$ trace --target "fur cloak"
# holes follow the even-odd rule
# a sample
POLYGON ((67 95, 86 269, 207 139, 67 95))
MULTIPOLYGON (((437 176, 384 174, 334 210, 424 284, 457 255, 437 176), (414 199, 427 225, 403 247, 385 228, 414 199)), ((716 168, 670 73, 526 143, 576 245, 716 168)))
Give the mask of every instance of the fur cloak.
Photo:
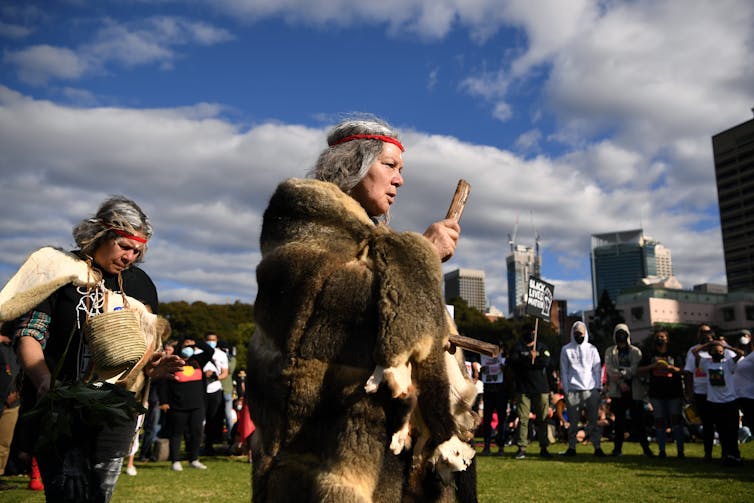
MULTIPOLYGON (((0 291, 0 322, 12 320, 31 310, 61 287, 69 283, 79 286, 97 287, 102 279, 101 274, 73 253, 50 247, 43 247, 32 253, 13 276, 0 291)), ((152 354, 161 347, 162 340, 170 330, 169 324, 166 319, 153 314, 138 300, 126 295, 116 294, 106 289, 105 300, 102 312, 107 312, 122 308, 125 298, 130 308, 138 314, 139 327, 145 341, 146 351, 139 362, 130 368, 107 372, 97 372, 95 380, 105 380, 123 387, 129 391, 134 392, 139 400, 146 406, 148 391, 148 380, 142 371, 152 354)))
POLYGON ((453 492, 438 482, 432 463, 465 456, 461 469, 471 460, 470 447, 459 440, 473 424, 466 400, 453 400, 445 345, 450 329, 441 292, 442 278, 439 258, 429 242, 417 233, 397 233, 382 225, 375 225, 360 205, 333 184, 312 180, 290 179, 280 184, 265 211, 261 239, 262 260, 257 268, 258 295, 255 302, 256 332, 250 342, 248 384, 251 415, 257 428, 253 440, 253 500, 259 502, 311 501, 316 502, 395 502, 413 499, 437 502, 453 492), (412 425, 422 424, 420 445, 411 452, 407 450, 411 438, 400 440, 400 431, 414 410, 412 425), (410 383, 400 382, 400 373, 408 372, 410 383))

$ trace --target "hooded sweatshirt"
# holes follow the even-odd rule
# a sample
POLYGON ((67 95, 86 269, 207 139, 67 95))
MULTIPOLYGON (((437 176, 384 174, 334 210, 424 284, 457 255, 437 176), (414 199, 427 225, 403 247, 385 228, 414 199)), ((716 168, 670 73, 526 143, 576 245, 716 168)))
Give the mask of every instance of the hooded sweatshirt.
POLYGON ((626 324, 619 324, 614 327, 613 338, 615 345, 608 348, 605 352, 605 362, 607 377, 607 384, 608 396, 617 398, 621 396, 622 392, 620 388, 621 383, 628 383, 631 387, 632 399, 637 400, 642 400, 646 392, 640 381, 637 370, 642 357, 641 349, 631 344, 630 330, 626 324), (625 331, 628 335, 627 342, 628 346, 623 352, 617 347, 616 334, 619 330, 625 331))
POLYGON ((574 324, 571 330, 570 342, 561 349, 560 364, 561 382, 564 392, 601 389, 601 364, 599 354, 595 346, 590 343, 587 329, 585 324, 579 321, 574 324), (574 333, 578 330, 584 334, 584 339, 580 344, 575 340, 574 333))

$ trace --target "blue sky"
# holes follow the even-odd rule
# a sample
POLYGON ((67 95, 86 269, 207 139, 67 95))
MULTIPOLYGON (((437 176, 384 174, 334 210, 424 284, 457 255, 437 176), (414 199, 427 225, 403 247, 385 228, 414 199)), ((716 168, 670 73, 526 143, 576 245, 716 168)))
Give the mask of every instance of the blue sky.
POLYGON ((473 184, 456 256, 443 267, 485 269, 490 303, 506 312, 505 255, 517 219, 519 244, 533 245, 534 227, 543 239, 543 275, 573 310, 590 307, 589 234, 640 227, 672 250, 675 274, 684 286, 725 281, 710 136, 750 118, 754 101, 754 6, 748 1, 538 1, 386 0, 374 3, 335 0, 97 1, 72 0, 55 2, 9 2, 0 7, 0 175, 0 282, 5 282, 30 251, 44 244, 72 247, 71 228, 109 194, 123 193, 137 200, 152 218, 156 230, 144 267, 156 281, 162 300, 253 301, 256 291, 254 269, 259 260, 258 235, 265 203, 280 179, 304 175, 324 145, 326 128, 350 112, 372 112, 399 127, 405 146, 406 182, 393 209, 391 223, 396 229, 421 231, 444 214, 458 177, 473 184))

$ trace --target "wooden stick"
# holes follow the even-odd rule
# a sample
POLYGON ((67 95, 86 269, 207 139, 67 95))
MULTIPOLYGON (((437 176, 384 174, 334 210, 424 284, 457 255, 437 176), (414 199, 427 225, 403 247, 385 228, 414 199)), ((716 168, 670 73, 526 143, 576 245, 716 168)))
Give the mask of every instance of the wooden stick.
POLYGON ((470 193, 470 184, 463 179, 460 178, 451 203, 446 216, 446 219, 453 219, 459 222, 470 193))
MULTIPOLYGON (((471 351, 490 356, 497 356, 500 352, 500 348, 496 345, 488 343, 472 338, 453 333, 449 338, 450 342, 457 346, 471 351)), ((470 185, 465 179, 460 179, 458 183, 450 205, 446 215, 446 219, 452 219, 458 222, 463 212, 470 193, 470 185)))
POLYGON ((535 318, 535 322, 534 339, 533 338, 534 344, 532 352, 532 365, 533 365, 537 355, 536 356, 536 352, 538 333, 538 325, 539 317, 535 318))
POLYGON ((451 334, 449 337, 449 341, 456 346, 474 352, 494 357, 500 353, 500 349, 497 345, 488 343, 472 338, 455 334, 451 334))

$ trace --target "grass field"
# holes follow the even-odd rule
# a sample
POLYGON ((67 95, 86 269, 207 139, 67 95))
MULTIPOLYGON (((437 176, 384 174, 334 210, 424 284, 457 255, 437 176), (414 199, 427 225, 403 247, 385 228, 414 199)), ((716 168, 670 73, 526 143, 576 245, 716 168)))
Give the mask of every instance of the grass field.
MULTIPOLYGON (((478 490, 480 503, 519 502, 647 502, 741 503, 754 501, 754 443, 742 445, 742 455, 750 462, 739 468, 723 468, 719 462, 703 463, 701 444, 686 444, 686 460, 676 460, 674 447, 669 446, 669 458, 663 460, 643 458, 638 444, 626 443, 621 458, 594 458, 592 446, 578 446, 578 457, 547 460, 538 457, 538 449, 533 447, 529 456, 522 460, 512 460, 513 448, 508 448, 504 456, 478 457, 478 490)), ((209 469, 201 471, 185 467, 183 472, 171 472, 168 462, 150 463, 137 463, 138 474, 134 478, 122 473, 111 503, 165 503, 182 502, 237 503, 250 501, 250 465, 241 457, 206 457, 201 459, 209 469)), ((12 476, 0 478, 12 489, 0 491, 0 502, 37 503, 44 501, 44 495, 27 490, 28 478, 12 476)), ((565 444, 557 444, 550 447, 552 454, 565 450, 565 444)), ((613 445, 604 442, 603 449, 609 453, 613 445)), ((715 455, 719 457, 719 447, 715 447, 715 455)))

